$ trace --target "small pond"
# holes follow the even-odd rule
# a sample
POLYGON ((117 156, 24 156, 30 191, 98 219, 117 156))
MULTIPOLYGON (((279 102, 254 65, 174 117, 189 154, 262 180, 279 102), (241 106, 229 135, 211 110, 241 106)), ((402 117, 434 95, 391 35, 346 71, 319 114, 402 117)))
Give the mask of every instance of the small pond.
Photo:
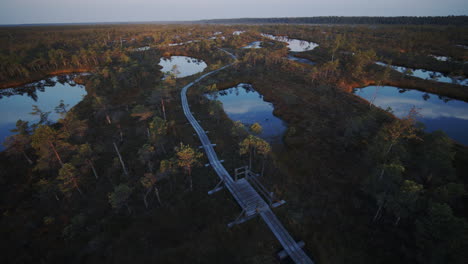
MULTIPOLYGON (((449 83, 457 84, 465 86, 468 86, 468 79, 467 79, 460 77, 453 77, 447 76, 439 72, 431 71, 423 69, 415 69, 399 66, 391 66, 392 68, 393 69, 399 72, 407 74, 410 76, 416 77, 422 79, 429 80, 433 80, 438 82, 449 83)), ((388 65, 382 62, 377 62, 375 63, 381 66, 386 66, 388 65)))
POLYGON ((173 71, 176 77, 181 78, 196 74, 202 72, 208 65, 202 60, 190 57, 182 56, 172 56, 169 58, 161 58, 159 63, 163 68, 160 70, 164 73, 173 71))
POLYGON ((245 46, 241 48, 248 49, 255 48, 253 49, 261 48, 261 44, 262 42, 260 41, 257 41, 249 43, 247 46, 245 46))
POLYGON ((188 44, 193 43, 200 42, 200 40, 191 40, 189 41, 177 43, 171 43, 167 45, 169 46, 179 46, 188 44))
POLYGON ((235 31, 231 34, 236 35, 240 35, 246 32, 247 31, 235 31))
POLYGON ((273 115, 273 105, 270 103, 263 100, 263 96, 253 89, 252 85, 243 83, 241 83, 235 87, 224 90, 206 96, 212 100, 218 100, 222 103, 225 113, 234 121, 241 121, 247 128, 254 123, 258 123, 262 126, 263 131, 259 136, 271 143, 274 142, 280 142, 283 134, 286 129, 285 123, 280 119, 273 115))
POLYGON ((316 63, 307 59, 303 58, 296 57, 292 55, 288 55, 288 59, 294 61, 301 63, 312 65, 315 65, 316 63))
POLYGON ((375 86, 369 86, 364 88, 355 89, 354 93, 359 96, 369 101, 375 96, 373 103, 383 109, 391 108, 396 116, 401 117, 406 116, 412 107, 416 107, 420 115, 418 121, 424 123, 427 132, 431 132, 437 130, 443 130, 446 134, 460 143, 468 146, 468 103, 461 101, 448 98, 415 90, 407 90, 396 87, 388 86, 379 87, 375 86))
MULTIPOLYGON (((54 112, 54 108, 60 103, 60 100, 64 100, 64 103, 69 105, 68 108, 69 109, 81 101, 86 92, 83 85, 76 84, 73 80, 76 75, 64 75, 43 80, 21 87, 4 89, 0 90, 0 143, 3 143, 6 137, 13 134, 10 130, 15 128, 16 122, 19 119, 33 123, 37 122, 40 119, 36 116, 30 115, 33 105, 37 105, 41 110, 46 112, 51 111, 48 119, 54 123, 60 116, 54 112)), ((0 150, 4 149, 3 144, 0 144, 0 150)))
POLYGON ((291 39, 286 36, 276 36, 268 34, 260 34, 263 36, 277 41, 284 42, 288 43, 288 48, 293 52, 302 52, 312 50, 319 46, 317 43, 296 39, 291 39))
POLYGON ((143 47, 135 48, 133 51, 139 52, 144 51, 150 50, 150 46, 145 46, 143 47))
POLYGON ((450 60, 452 59, 446 56, 439 56, 435 55, 431 55, 429 56, 439 61, 443 61, 445 62, 450 60))
POLYGON ((224 36, 216 37, 218 36, 213 36, 207 39, 210 40, 214 40, 218 39, 225 40, 225 37, 224 36))

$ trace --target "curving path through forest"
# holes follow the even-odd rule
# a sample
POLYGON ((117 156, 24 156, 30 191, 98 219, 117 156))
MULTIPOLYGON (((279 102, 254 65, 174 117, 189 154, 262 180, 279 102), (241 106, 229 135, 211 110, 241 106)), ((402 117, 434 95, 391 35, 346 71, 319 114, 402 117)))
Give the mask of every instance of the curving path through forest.
MULTIPOLYGON (((259 214, 283 247, 285 251, 295 263, 314 263, 304 252, 288 232, 273 212, 270 207, 245 178, 234 180, 221 163, 205 131, 196 120, 190 110, 187 98, 187 90, 192 86, 208 76, 220 71, 233 65, 233 63, 221 68, 207 73, 182 88, 181 94, 181 98, 183 110, 186 117, 196 132, 202 144, 211 166, 215 171, 226 188, 233 196, 242 209, 243 214, 243 218, 234 220, 234 224, 241 223, 259 214)), ((225 50, 220 49, 230 55, 235 61, 237 57, 225 50)))

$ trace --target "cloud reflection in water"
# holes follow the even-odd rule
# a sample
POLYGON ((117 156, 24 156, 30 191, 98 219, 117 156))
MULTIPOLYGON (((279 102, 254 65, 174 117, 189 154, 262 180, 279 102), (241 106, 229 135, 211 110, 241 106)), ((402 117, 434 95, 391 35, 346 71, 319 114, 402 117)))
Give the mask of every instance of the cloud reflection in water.
POLYGON ((375 96, 374 104, 383 109, 390 107, 395 115, 399 117, 406 116, 411 108, 416 107, 421 116, 418 120, 425 124, 428 131, 441 130, 445 131, 449 136, 468 146, 468 103, 457 100, 448 100, 435 94, 431 94, 413 90, 402 90, 398 87, 386 86, 381 87, 373 86, 368 87, 356 89, 355 94, 369 101, 375 96))

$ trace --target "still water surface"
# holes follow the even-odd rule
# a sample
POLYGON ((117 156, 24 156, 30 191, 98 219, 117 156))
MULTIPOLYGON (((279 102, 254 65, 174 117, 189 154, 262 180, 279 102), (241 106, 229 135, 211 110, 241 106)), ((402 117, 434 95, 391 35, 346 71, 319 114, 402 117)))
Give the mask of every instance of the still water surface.
POLYGON ((177 71, 174 70, 175 77, 181 78, 196 74, 203 71, 208 65, 202 60, 195 58, 183 56, 172 56, 169 58, 161 58, 159 63, 163 68, 160 70, 164 73, 173 71, 175 65, 177 66, 177 71))
MULTIPOLYGON (((41 110, 46 112, 50 111, 49 120, 53 122, 57 121, 59 115, 54 112, 54 108, 60 103, 60 100, 64 100, 64 103, 69 105, 68 110, 82 100, 86 93, 83 85, 78 85, 73 81, 74 75, 65 75, 47 79, 21 87, 0 90, 0 143, 3 143, 6 137, 13 134, 10 130, 15 128, 16 121, 19 119, 30 122, 30 124, 35 123, 40 119, 36 116, 30 115, 33 105, 37 105, 41 110)), ((3 144, 0 144, 0 150, 4 149, 3 144)))
POLYGON ((316 63, 310 60, 303 58, 296 57, 292 55, 288 55, 288 59, 294 61, 301 63, 312 65, 315 65, 316 63))
POLYGON ((241 83, 234 87, 208 95, 208 99, 221 101, 225 112, 233 121, 240 121, 247 127, 248 127, 257 121, 262 127, 263 131, 259 136, 271 143, 280 141, 283 134, 286 129, 285 123, 280 119, 273 115, 273 105, 270 103, 263 100, 263 96, 253 89, 252 85, 243 83, 241 83))
MULTIPOLYGON (((465 86, 468 86, 468 79, 467 79, 460 77, 451 77, 443 74, 439 72, 426 70, 424 69, 414 69, 401 66, 391 66, 391 68, 399 72, 407 74, 421 79, 437 81, 437 82, 450 83, 457 84, 465 86)), ((386 66, 388 65, 382 62, 377 62, 375 63, 381 66, 386 66)))
POLYGON ((231 34, 236 35, 240 35, 246 32, 247 31, 235 31, 231 34))
POLYGON ((422 122, 426 127, 426 131, 431 132, 437 130, 443 130, 448 136, 465 145, 468 145, 468 103, 462 101, 414 90, 407 90, 391 86, 376 87, 378 86, 369 86, 364 88, 355 89, 355 94, 369 101, 373 101, 374 104, 384 109, 391 108, 396 116, 401 117, 406 116, 412 107, 416 107, 420 115, 418 121, 422 122))
POLYGON ((256 49, 261 48, 261 46, 262 42, 260 41, 257 41, 249 43, 247 46, 241 47, 244 49, 253 49, 251 48, 256 49))
POLYGON ((319 46, 317 43, 296 39, 291 39, 286 36, 276 36, 268 34, 260 34, 263 36, 277 41, 284 42, 288 43, 288 48, 293 52, 302 52, 312 50, 319 46))

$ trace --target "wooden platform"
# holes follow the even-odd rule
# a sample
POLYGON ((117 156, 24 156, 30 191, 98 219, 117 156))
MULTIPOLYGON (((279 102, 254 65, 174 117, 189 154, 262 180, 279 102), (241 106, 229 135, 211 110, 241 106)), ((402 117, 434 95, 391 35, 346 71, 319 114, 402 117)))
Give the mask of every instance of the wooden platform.
POLYGON ((248 216, 256 214, 265 210, 269 207, 268 205, 255 190, 245 178, 242 178, 235 182, 234 183, 234 188, 243 204, 241 206, 244 211, 245 209, 245 214, 248 216))

